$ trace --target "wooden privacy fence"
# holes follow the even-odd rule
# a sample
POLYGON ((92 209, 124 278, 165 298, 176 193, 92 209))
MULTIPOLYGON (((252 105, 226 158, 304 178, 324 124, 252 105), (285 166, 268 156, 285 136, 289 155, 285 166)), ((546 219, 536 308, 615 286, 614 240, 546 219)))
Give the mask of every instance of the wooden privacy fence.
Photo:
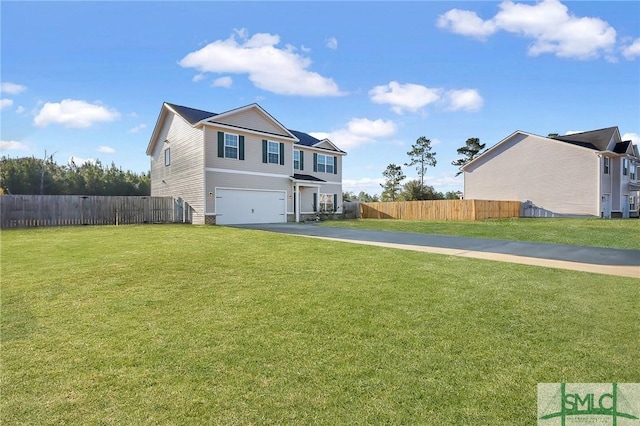
POLYGON ((191 222, 191 207, 183 200, 170 197, 131 196, 89 196, 67 195, 58 196, 52 195, 2 195, 0 199, 0 229, 15 228, 56 226, 91 225, 108 225, 154 223, 191 222))
POLYGON ((520 217, 521 202, 517 201, 466 200, 427 200, 423 201, 377 202, 360 204, 360 218, 420 220, 439 220, 468 221, 498 218, 520 217))

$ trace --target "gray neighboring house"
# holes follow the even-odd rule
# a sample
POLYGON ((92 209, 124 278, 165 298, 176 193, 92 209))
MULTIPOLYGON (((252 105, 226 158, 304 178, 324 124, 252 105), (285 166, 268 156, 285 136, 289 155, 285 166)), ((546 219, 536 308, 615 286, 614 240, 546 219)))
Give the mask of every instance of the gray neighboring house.
POLYGON ((524 216, 588 216, 629 218, 638 216, 640 154, 637 146, 628 141, 622 141, 618 127, 610 127, 602 129, 563 136, 544 137, 521 131, 516 131, 464 166, 464 197, 468 199, 503 200, 516 200, 524 202, 524 216))
POLYGON ((315 216, 318 212, 342 213, 342 159, 347 154, 327 139, 320 140, 302 132, 289 130, 256 103, 219 114, 164 102, 146 151, 151 159, 151 195, 180 197, 192 207, 192 222, 196 224, 233 224, 299 221, 315 216))

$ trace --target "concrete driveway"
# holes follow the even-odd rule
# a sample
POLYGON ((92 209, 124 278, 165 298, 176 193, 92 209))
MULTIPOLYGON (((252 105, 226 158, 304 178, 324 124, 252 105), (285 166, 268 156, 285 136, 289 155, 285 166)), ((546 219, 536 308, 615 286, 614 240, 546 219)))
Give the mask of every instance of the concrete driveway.
POLYGON ((553 244, 438 235, 328 227, 311 224, 281 223, 279 224, 266 224, 234 225, 234 227, 355 243, 475 258, 590 272, 624 276, 640 279, 640 250, 632 250, 592 247, 587 247, 553 244))

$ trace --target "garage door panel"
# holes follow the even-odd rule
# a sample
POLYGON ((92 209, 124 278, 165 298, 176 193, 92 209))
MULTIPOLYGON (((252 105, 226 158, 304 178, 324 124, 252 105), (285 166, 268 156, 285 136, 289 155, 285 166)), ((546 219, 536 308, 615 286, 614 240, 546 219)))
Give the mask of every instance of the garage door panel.
POLYGON ((275 223, 286 222, 286 191, 278 191, 244 190, 232 189, 216 189, 216 223, 221 224, 275 223))

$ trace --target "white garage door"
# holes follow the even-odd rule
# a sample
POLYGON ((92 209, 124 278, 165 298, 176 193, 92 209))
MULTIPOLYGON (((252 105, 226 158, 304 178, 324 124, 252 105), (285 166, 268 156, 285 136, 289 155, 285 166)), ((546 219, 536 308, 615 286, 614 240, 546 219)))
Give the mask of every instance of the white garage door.
POLYGON ((230 224, 275 223, 286 222, 286 191, 272 191, 250 190, 226 189, 216 189, 216 223, 221 225, 230 224))

